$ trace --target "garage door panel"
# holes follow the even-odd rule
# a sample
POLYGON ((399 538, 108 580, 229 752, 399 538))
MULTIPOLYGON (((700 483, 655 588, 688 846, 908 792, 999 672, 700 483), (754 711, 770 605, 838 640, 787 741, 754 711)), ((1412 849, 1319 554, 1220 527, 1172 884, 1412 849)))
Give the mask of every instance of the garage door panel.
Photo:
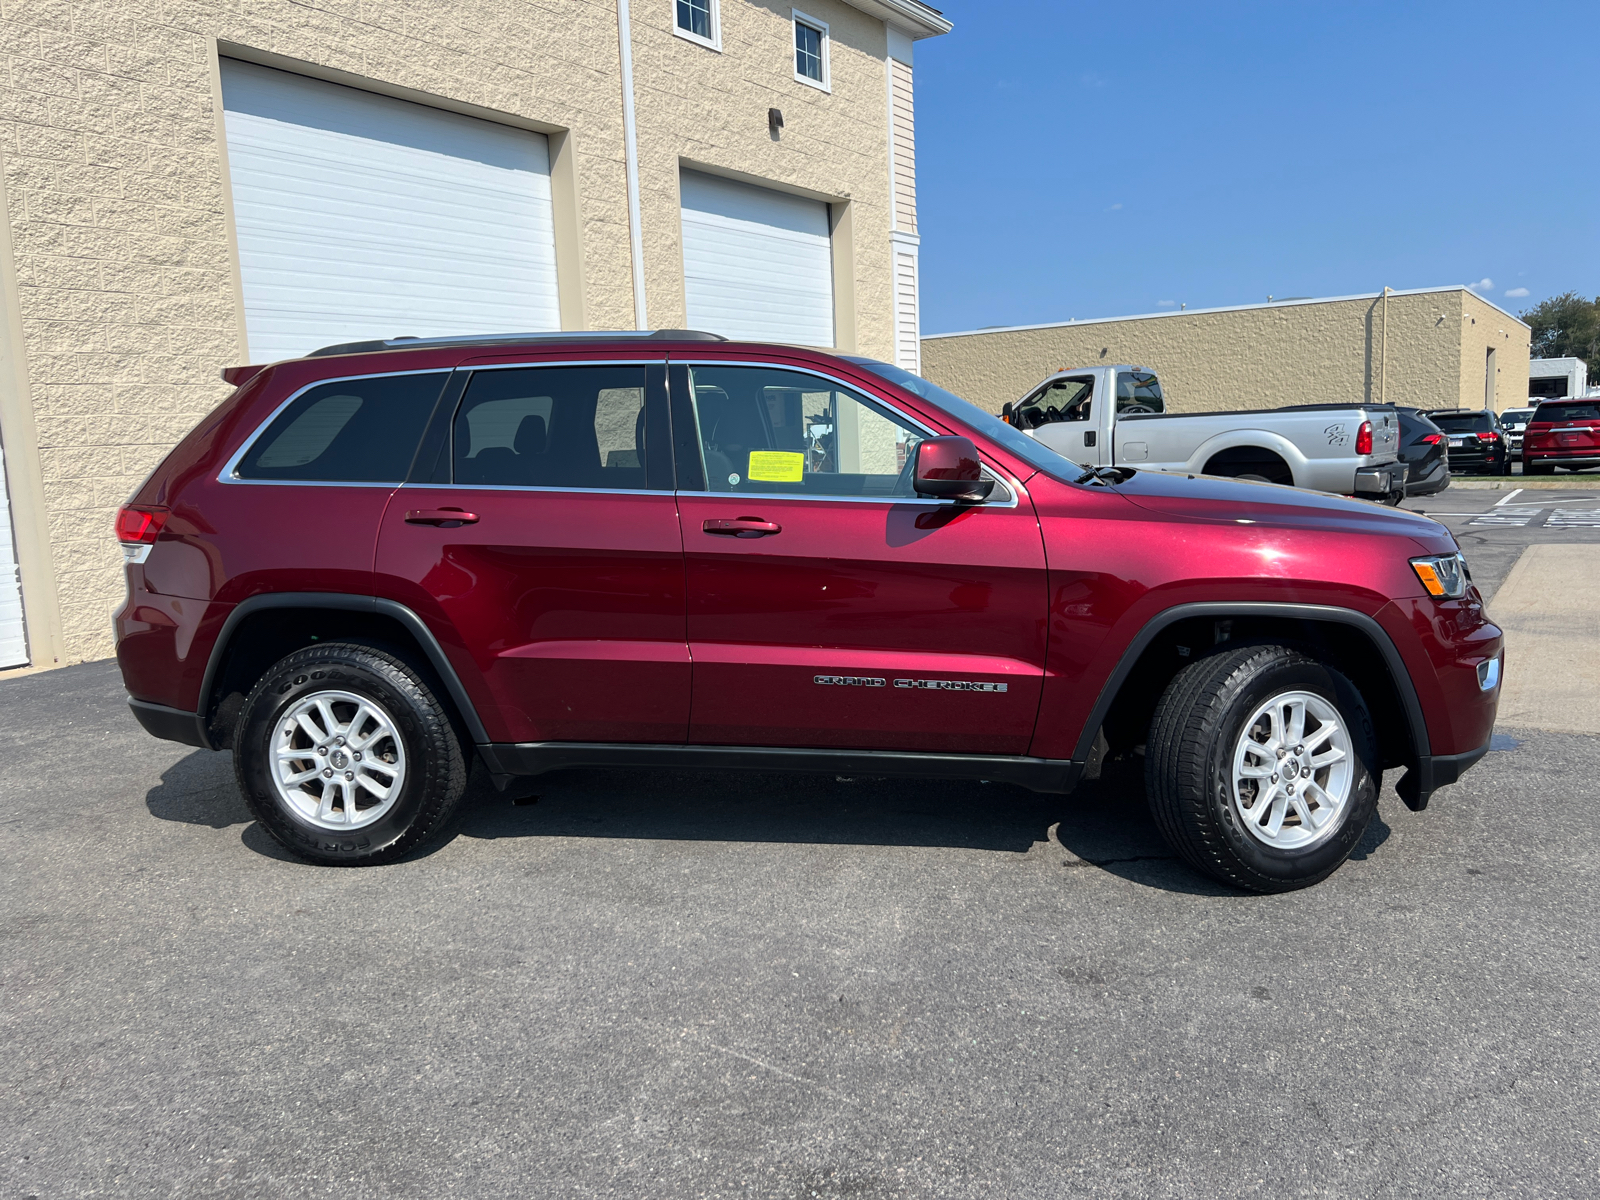
POLYGON ((559 318, 547 140, 542 135, 258 66, 224 60, 223 78, 230 167, 251 357, 260 361, 297 355, 329 342, 402 334, 437 335, 557 329, 559 318))
POLYGON ((699 173, 682 174, 682 219, 687 317, 690 326, 735 338, 827 346, 834 345, 832 255, 827 204, 699 173))

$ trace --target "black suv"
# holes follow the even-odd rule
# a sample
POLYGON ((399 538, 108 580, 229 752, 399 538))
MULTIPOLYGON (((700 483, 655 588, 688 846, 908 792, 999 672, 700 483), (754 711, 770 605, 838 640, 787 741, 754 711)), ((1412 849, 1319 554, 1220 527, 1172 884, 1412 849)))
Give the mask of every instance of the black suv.
POLYGON ((1448 465, 1452 474, 1487 475, 1511 475, 1511 460, 1505 431, 1494 413, 1471 409, 1445 409, 1422 412, 1448 439, 1448 465))

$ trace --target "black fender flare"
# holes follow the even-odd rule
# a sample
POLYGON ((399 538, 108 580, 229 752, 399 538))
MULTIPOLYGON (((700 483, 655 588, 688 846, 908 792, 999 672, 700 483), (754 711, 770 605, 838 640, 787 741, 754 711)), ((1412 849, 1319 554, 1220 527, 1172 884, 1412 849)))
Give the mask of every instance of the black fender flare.
POLYGON ((318 609, 364 612, 393 618, 412 635, 445 686, 475 744, 484 745, 490 740, 471 700, 433 632, 412 609, 393 600, 351 594, 314 592, 310 593, 280 593, 252 596, 238 603, 228 615, 212 647, 199 693, 195 718, 203 746, 217 750, 210 737, 208 718, 214 686, 232 636, 244 619, 261 611, 277 609, 318 609))
MULTIPOLYGON (((1388 632, 1372 617, 1357 610, 1337 606, 1301 603, 1243 601, 1239 602, 1201 602, 1176 605, 1154 615, 1133 638, 1103 685, 1073 753, 1074 761, 1087 761, 1095 740, 1120 689, 1148 645, 1166 628, 1179 621, 1196 618, 1271 617, 1343 624, 1361 630, 1380 651, 1405 711, 1417 761, 1397 787, 1407 805, 1420 812, 1435 786, 1433 763, 1425 717, 1411 675, 1388 632)), ((1438 783, 1454 782, 1453 776, 1438 783)))

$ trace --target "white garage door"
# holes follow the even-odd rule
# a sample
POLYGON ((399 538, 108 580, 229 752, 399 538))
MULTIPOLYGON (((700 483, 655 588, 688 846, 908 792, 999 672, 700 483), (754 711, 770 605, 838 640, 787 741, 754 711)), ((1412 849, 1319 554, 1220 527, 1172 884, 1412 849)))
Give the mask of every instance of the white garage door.
POLYGON ((0 450, 0 669, 28 664, 28 656, 21 596, 20 577, 7 486, 3 450, 0 450))
POLYGON ((553 330, 559 327, 547 138, 539 134, 247 63, 221 62, 229 161, 251 359, 262 362, 297 356, 324 344, 368 338, 553 330))
POLYGON ((688 326, 734 338, 827 347, 834 345, 833 288, 828 206, 824 203, 695 172, 684 172, 681 177, 682 221, 688 326))

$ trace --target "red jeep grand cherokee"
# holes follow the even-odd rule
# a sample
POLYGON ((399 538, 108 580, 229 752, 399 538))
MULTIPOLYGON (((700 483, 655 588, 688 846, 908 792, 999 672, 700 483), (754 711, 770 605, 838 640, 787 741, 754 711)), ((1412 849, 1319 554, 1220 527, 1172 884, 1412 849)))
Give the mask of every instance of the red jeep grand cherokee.
POLYGON ((399 340, 331 346, 304 359, 226 372, 239 389, 178 446, 117 518, 130 594, 117 618, 118 654, 135 715, 153 735, 234 753, 238 781, 257 820, 296 855, 329 865, 392 862, 440 833, 461 800, 472 753, 504 789, 518 777, 573 766, 721 767, 979 778, 1065 793, 1113 754, 1144 749, 1150 804, 1172 846, 1198 869, 1243 888, 1277 892, 1322 880, 1345 859, 1373 816, 1382 768, 1408 766, 1399 792, 1414 810, 1486 752, 1494 719, 1503 648, 1450 533, 1421 516, 1272 485, 1106 469, 1090 474, 987 413, 897 368, 865 359, 671 332, 399 340))

